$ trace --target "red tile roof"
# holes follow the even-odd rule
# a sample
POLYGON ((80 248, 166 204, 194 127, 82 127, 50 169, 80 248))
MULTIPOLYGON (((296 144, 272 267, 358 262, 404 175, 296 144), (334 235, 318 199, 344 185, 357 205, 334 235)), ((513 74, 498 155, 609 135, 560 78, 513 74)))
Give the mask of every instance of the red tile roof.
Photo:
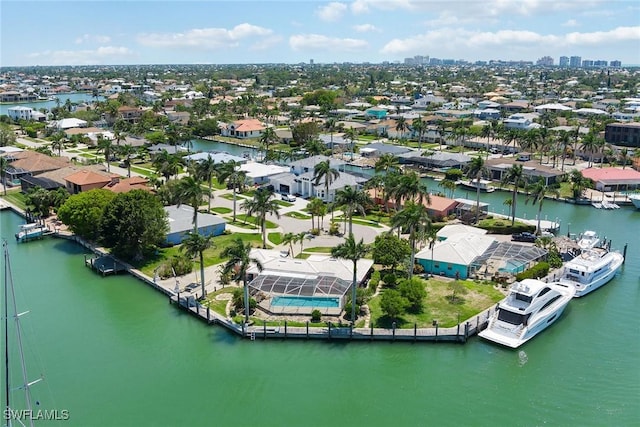
POLYGON ((81 170, 66 177, 65 176, 65 180, 74 184, 82 186, 86 185, 103 183, 104 184, 111 182, 111 177, 91 171, 87 170, 81 170))

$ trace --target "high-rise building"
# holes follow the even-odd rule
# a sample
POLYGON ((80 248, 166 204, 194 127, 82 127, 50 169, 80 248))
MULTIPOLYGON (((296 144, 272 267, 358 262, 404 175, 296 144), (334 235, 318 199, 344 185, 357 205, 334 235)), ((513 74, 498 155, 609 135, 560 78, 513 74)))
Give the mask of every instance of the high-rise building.
POLYGON ((310 59, 310 63, 309 61, 310 65, 312 65, 314 64, 314 59, 310 59))
POLYGON ((582 58, 579 56, 572 56, 571 58, 570 56, 569 66, 572 67, 578 68, 579 67, 582 65, 582 58))
POLYGON ((537 60, 536 64, 539 66, 553 66, 554 61, 552 60, 554 59, 549 56, 545 56, 537 60))
POLYGON ((562 67, 568 67, 569 65, 569 57, 565 56, 561 56, 559 59, 559 66, 562 67))
POLYGON ((596 67, 607 67, 608 63, 608 61, 604 60, 597 60, 593 61, 593 66, 596 67))
POLYGON ((593 60, 589 60, 587 59, 582 61, 582 67, 585 68, 590 68, 594 66, 594 62, 593 60))
POLYGON ((617 60, 613 60, 612 62, 611 60, 609 65, 612 67, 621 67, 621 61, 617 60))

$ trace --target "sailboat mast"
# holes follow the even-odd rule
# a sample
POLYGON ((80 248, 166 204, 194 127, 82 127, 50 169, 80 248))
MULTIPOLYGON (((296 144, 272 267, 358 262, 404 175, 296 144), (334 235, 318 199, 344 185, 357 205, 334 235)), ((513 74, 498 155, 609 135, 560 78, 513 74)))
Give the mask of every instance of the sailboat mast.
MULTIPOLYGON (((6 261, 5 272, 8 278, 7 282, 9 286, 12 300, 14 320, 15 320, 17 341, 20 358, 22 375, 23 377, 23 384, 21 387, 25 392, 25 397, 26 409, 30 412, 32 408, 31 399, 30 386, 40 380, 40 379, 30 383, 29 381, 26 369, 26 365, 22 340, 22 334, 20 320, 20 316, 27 313, 18 313, 14 286, 13 282, 10 262, 9 257, 8 248, 5 246, 5 257, 6 261)), ((29 422, 32 427, 33 425, 33 418, 29 417, 29 422)))
POLYGON ((5 383, 5 414, 7 414, 10 409, 10 398, 9 361, 8 338, 8 268, 7 270, 8 262, 8 256, 7 241, 3 239, 2 246, 3 246, 4 264, 5 267, 4 272, 4 279, 3 283, 4 293, 3 316, 4 328, 5 366, 4 373, 5 383))

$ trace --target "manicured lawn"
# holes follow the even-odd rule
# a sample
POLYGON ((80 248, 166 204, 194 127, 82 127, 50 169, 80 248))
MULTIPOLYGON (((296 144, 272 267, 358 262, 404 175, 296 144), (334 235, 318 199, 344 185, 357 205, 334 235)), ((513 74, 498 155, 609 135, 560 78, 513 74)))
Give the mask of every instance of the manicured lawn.
POLYGON ((325 253, 330 254, 331 252, 332 247, 312 247, 310 248, 306 248, 305 247, 304 252, 319 253, 325 253))
MULTIPOLYGON (((375 228, 382 228, 380 224, 376 222, 367 220, 359 219, 354 217, 352 220, 352 224, 357 224, 374 227, 375 228)), ((344 221, 344 217, 343 216, 339 216, 335 218, 334 222, 337 221, 343 222, 344 221)), ((348 219, 347 221, 347 228, 348 226, 348 219)))
MULTIPOLYGON (((250 242, 256 247, 261 246, 261 236, 257 234, 239 233, 234 234, 224 235, 214 237, 213 240, 215 247, 209 249, 204 252, 204 263, 206 267, 218 264, 225 260, 221 256, 221 252, 234 240, 239 238, 245 243, 250 242)), ((180 253, 179 246, 175 246, 168 248, 163 248, 159 250, 157 256, 152 259, 145 260, 145 262, 137 267, 144 273, 149 276, 153 276, 155 269, 162 263, 171 257, 180 253)), ((198 264, 194 262, 194 268, 199 268, 198 264)))
POLYGON ((211 211, 218 214, 227 214, 232 212, 232 210, 231 208, 223 207, 213 207, 212 206, 211 211))
POLYGON ((297 255, 294 257, 297 259, 305 259, 310 258, 308 257, 312 255, 309 253, 301 253, 297 255))
POLYGON ((6 196, 1 196, 4 198, 8 201, 20 208, 24 210, 26 208, 26 204, 25 201, 26 195, 19 191, 10 191, 9 193, 8 191, 6 196))
POLYGON ((512 228, 510 219, 502 218, 490 218, 484 219, 479 221, 478 227, 485 229, 494 234, 511 234, 524 231, 529 231, 531 232, 535 230, 535 226, 529 225, 515 220, 514 226, 512 228))
POLYGON ((255 225, 248 223, 240 221, 236 221, 234 222, 232 221, 228 223, 234 226, 250 230, 257 230, 260 228, 255 225))
POLYGON ((281 206, 286 207, 294 206, 293 205, 293 203, 288 202, 281 200, 276 200, 276 203, 281 206))
POLYGON ((276 245, 278 245, 282 243, 282 233, 276 233, 278 232, 274 233, 269 233, 267 237, 270 242, 276 245))
POLYGON ((226 316, 226 307, 229 300, 217 300, 215 296, 223 294, 228 294, 230 300, 232 297, 233 287, 225 287, 227 288, 220 289, 212 293, 207 294, 206 301, 202 304, 209 307, 215 312, 223 316, 226 316))
POLYGON ((294 211, 286 213, 285 212, 285 216, 286 216, 297 219, 303 220, 307 220, 311 219, 311 216, 300 212, 294 211))
MULTIPOLYGON (((250 216, 245 215, 247 214, 238 214, 237 216, 237 220, 240 221, 246 222, 255 225, 257 225, 258 221, 256 217, 250 216)), ((267 220, 266 222, 265 220, 266 227, 267 229, 271 229, 279 227, 278 226, 278 225, 272 222, 267 220)))
MULTIPOLYGON (((436 319, 441 327, 452 327, 465 320, 472 317, 503 299, 504 295, 490 284, 484 284, 471 281, 460 281, 469 293, 460 296, 464 299, 461 304, 452 304, 447 297, 451 296, 452 292, 448 287, 450 282, 436 279, 425 280, 425 288, 427 292, 427 296, 423 302, 423 311, 418 314, 404 313, 396 320, 398 328, 412 328, 415 322, 419 328, 432 327, 432 321, 436 319)), ((375 327, 391 328, 392 320, 383 315, 380 305, 381 295, 371 299, 368 304, 371 311, 372 321, 375 327)))
MULTIPOLYGON (((233 193, 227 193, 220 196, 218 196, 229 200, 233 200, 233 193)), ((236 193, 236 201, 242 201, 246 199, 247 198, 241 195, 243 194, 237 193, 236 193)))

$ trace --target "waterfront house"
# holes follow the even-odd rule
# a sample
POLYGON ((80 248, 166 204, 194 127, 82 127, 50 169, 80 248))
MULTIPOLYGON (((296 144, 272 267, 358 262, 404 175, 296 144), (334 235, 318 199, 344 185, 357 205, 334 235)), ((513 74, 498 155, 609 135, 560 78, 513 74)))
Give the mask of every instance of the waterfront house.
POLYGON ((87 169, 81 169, 65 177, 66 187, 70 194, 76 194, 82 192, 104 187, 113 181, 114 177, 109 174, 87 169))
POLYGON ((631 147, 636 148, 640 147, 640 122, 629 122, 627 123, 611 123, 606 125, 605 132, 605 141, 608 143, 620 146, 631 147))
POLYGON ((475 259, 483 254, 495 242, 494 238, 486 235, 475 233, 457 233, 449 236, 446 240, 437 241, 432 248, 427 247, 416 254, 416 262, 422 266, 426 272, 453 278, 464 279, 468 278, 471 273, 471 267, 475 259))
POLYGON ((49 126, 57 130, 61 130, 63 131, 67 129, 73 128, 86 127, 88 123, 87 121, 75 118, 67 118, 52 122, 49 126))
POLYGON ((459 223, 457 224, 450 224, 446 225, 439 230, 436 234, 438 240, 442 241, 446 240, 450 237, 457 234, 476 234, 483 235, 487 234, 487 230, 480 228, 459 223))
POLYGON ((256 162, 246 162, 239 167, 241 171, 245 172, 247 179, 247 185, 261 185, 270 182, 270 177, 290 171, 287 166, 281 166, 256 162))
POLYGON ((591 179, 595 184, 595 188, 600 191, 623 191, 640 189, 640 172, 634 170, 630 168, 624 169, 609 167, 607 168, 590 168, 582 170, 582 175, 586 178, 591 179))
POLYGON ((33 120, 34 121, 44 122, 46 119, 46 115, 32 108, 23 106, 15 106, 7 109, 7 113, 10 118, 16 121, 23 120, 29 121, 33 120))
POLYGON ((266 128, 258 119, 242 119, 244 120, 239 120, 222 127, 221 132, 222 136, 240 138, 238 139, 255 138, 259 138, 266 128))
POLYGON ((186 161, 191 161, 200 162, 209 159, 209 158, 216 164, 224 163, 232 161, 242 164, 246 163, 248 160, 247 158, 232 155, 225 152, 201 152, 182 157, 186 161))
MULTIPOLYGON (((310 314, 313 309, 319 309, 326 315, 339 315, 346 301, 346 296, 353 283, 353 261, 333 258, 329 255, 314 254, 305 259, 292 258, 289 254, 273 250, 255 248, 251 250, 250 257, 259 261, 262 266, 262 270, 257 269, 253 263, 248 271, 249 282, 249 292, 258 302, 260 308, 273 314, 310 314), (288 298, 288 304, 277 304, 276 300, 288 298), (299 298, 304 299, 304 307, 298 304, 299 298), (327 302, 336 302, 328 306, 327 302)), ((370 259, 362 258, 356 263, 356 286, 362 285, 369 276, 374 262, 370 259)))
POLYGON ((145 177, 137 176, 133 176, 129 178, 121 178, 117 177, 113 178, 111 182, 107 184, 104 188, 115 193, 125 193, 136 189, 143 190, 149 192, 155 192, 149 185, 149 180, 145 177))
POLYGON ((521 164, 523 167, 523 175, 528 182, 532 182, 536 181, 540 178, 544 179, 546 185, 552 184, 558 181, 566 173, 546 165, 540 165, 536 160, 523 161, 518 158, 503 157, 499 158, 489 159, 484 163, 489 172, 489 179, 496 181, 501 181, 505 173, 515 164, 521 164))
MULTIPOLYGON (((170 230, 166 237, 167 243, 175 245, 180 244, 189 232, 193 232, 193 207, 186 205, 179 206, 175 205, 164 207, 168 217, 170 230)), ((197 217, 198 227, 198 233, 204 236, 217 236, 224 233, 226 224, 225 220, 215 215, 204 212, 199 212, 197 217)))
POLYGON ((56 170, 70 165, 70 162, 65 158, 53 157, 33 151, 27 150, 22 151, 6 153, 5 156, 10 165, 7 167, 5 181, 8 186, 15 186, 20 185, 20 178, 24 176, 32 176, 41 174, 45 172, 56 170))

